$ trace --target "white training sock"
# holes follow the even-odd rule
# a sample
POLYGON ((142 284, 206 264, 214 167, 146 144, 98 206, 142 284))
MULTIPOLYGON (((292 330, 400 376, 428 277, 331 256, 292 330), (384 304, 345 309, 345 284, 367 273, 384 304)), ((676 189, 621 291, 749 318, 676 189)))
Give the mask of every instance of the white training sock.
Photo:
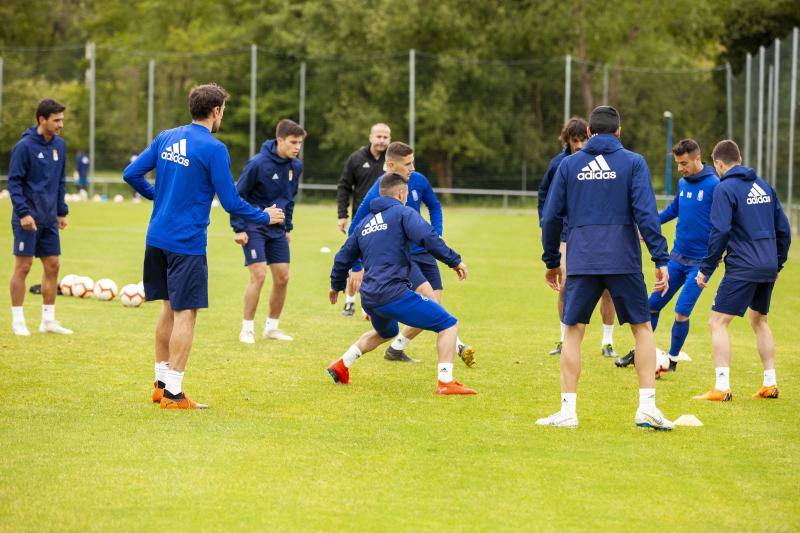
POLYGON ((453 381, 453 363, 438 363, 438 380, 443 383, 449 383, 453 381))
POLYGON ((255 331, 254 330, 254 320, 242 320, 242 331, 251 332, 255 331))
POLYGON ((769 370, 764 370, 763 379, 763 385, 766 387, 777 386, 776 369, 771 369, 769 370))
POLYGON ((355 361, 357 359, 363 354, 356 345, 353 345, 343 354, 342 359, 345 367, 350 368, 355 361))
POLYGON ((730 367, 716 367, 715 370, 716 381, 715 382, 715 389, 722 391, 730 390, 730 367))
POLYGON ((561 414, 565 416, 576 416, 576 405, 577 393, 561 393, 561 414))
POLYGON ((166 386, 166 390, 173 395, 179 395, 182 391, 182 381, 184 376, 184 372, 180 372, 176 370, 167 369, 164 374, 164 382, 166 386))
POLYGON ((651 410, 656 407, 655 400, 656 402, 655 388, 639 388, 639 409, 646 409, 651 410))
POLYGON ((50 305, 42 305, 42 321, 55 321, 55 304, 50 305))
POLYGON ((402 350, 410 343, 412 339, 406 338, 401 332, 397 337, 391 344, 391 348, 398 350, 402 350))
POLYGON ((279 323, 279 319, 276 319, 268 318, 265 323, 265 330, 270 331, 279 329, 278 327, 279 323))
POLYGON ((562 342, 563 344, 565 334, 566 326, 563 322, 561 323, 560 324, 560 329, 561 333, 560 342, 562 342))
POLYGON ((614 345, 613 344, 613 334, 614 326, 613 324, 609 325, 603 324, 603 335, 602 346, 610 344, 614 345))
POLYGON ((12 309, 12 319, 14 323, 24 323, 25 321, 24 314, 24 310, 23 306, 16 307, 12 306, 11 311, 12 309))
POLYGON ((355 303, 356 299, 356 296, 354 295, 346 295, 345 301, 347 304, 354 303, 355 303))
POLYGON ((155 377, 156 381, 161 381, 162 383, 166 383, 166 373, 169 369, 169 361, 164 361, 162 362, 157 362, 154 364, 155 372, 155 377))

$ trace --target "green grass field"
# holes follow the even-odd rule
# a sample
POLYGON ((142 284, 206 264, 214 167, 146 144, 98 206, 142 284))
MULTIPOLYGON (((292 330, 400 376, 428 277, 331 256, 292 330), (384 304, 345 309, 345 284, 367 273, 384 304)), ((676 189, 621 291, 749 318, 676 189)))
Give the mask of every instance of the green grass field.
MULTIPOLYGON (((707 319, 720 271, 698 305, 685 349, 694 359, 658 383, 658 404, 668 417, 694 413, 706 426, 658 433, 633 427, 638 394, 634 370, 618 369, 600 355, 601 326, 597 316, 588 329, 578 407, 582 427, 575 431, 535 427, 534 420, 559 408, 558 358, 545 355, 559 337, 554 293, 544 285, 537 225, 532 211, 446 209, 445 237, 470 267, 470 280, 458 284, 453 273, 445 272, 445 305, 461 320, 461 337, 477 348, 478 367, 470 369, 456 363, 456 378, 481 392, 476 397, 438 397, 433 394, 436 374, 434 336, 425 332, 408 350, 424 362, 418 365, 387 363, 377 351, 356 362, 350 386, 334 386, 324 368, 369 326, 358 317, 346 319, 326 301, 332 254, 321 254, 322 245, 337 250, 343 239, 336 229, 333 204, 296 207, 290 294, 280 326, 295 337, 294 343, 260 341, 253 347, 238 343, 241 299, 247 276, 223 211, 215 208, 209 230, 210 309, 201 313, 184 386, 194 398, 212 405, 204 412, 165 412, 150 403, 153 331, 160 304, 126 310, 120 303, 58 297, 57 318, 77 332, 71 337, 43 336, 16 338, 11 333, 7 283, 11 269, 10 200, 0 200, 0 250, 7 252, 0 266, 2 320, 0 324, 0 529, 5 530, 297 530, 561 530, 566 529, 797 530, 800 526, 800 424, 800 341, 795 337, 800 307, 800 263, 796 246, 774 294, 771 321, 777 342, 780 400, 768 401, 749 398, 761 383, 761 368, 747 320, 732 325, 734 402, 708 405, 690 399, 714 384, 707 319)), ((63 237, 62 272, 114 279, 120 285, 139 282, 149 204, 75 204, 63 237)), ((29 328, 38 328, 41 298, 28 294, 25 305, 29 328)), ((667 348, 672 306, 657 331, 658 345, 667 348)), ((627 327, 615 330, 616 350, 627 351, 632 339, 627 327)), ((42 266, 36 265, 28 281, 38 283, 42 266)), ((266 287, 256 327, 265 319, 266 287)))

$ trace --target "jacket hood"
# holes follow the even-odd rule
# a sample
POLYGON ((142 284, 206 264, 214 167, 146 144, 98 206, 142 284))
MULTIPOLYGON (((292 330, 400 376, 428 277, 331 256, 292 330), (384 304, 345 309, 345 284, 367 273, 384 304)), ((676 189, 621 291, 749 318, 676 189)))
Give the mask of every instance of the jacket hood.
POLYGON ((291 163, 291 159, 282 158, 277 154, 276 147, 276 140, 272 139, 264 142, 261 147, 261 153, 270 158, 275 164, 284 165, 291 163))
POLYGON ((757 173, 752 169, 741 165, 737 165, 733 167, 721 177, 721 181, 722 180, 733 178, 739 179, 743 181, 754 181, 757 177, 757 173))
POLYGON ((702 169, 697 173, 693 175, 682 178, 691 183, 697 183, 710 176, 716 176, 716 172, 714 168, 707 164, 703 164, 702 169))
MULTIPOLYGON (((47 144, 43 136, 39 134, 37 130, 38 129, 37 125, 32 127, 28 128, 23 132, 21 136, 21 140, 27 138, 35 141, 42 145, 47 144)), ((57 137, 53 137, 54 140, 57 137)))
POLYGON ((613 153, 623 148, 621 141, 614 134, 598 134, 591 137, 581 150, 593 155, 613 153))
POLYGON ((386 210, 394 206, 398 205, 402 206, 403 204, 398 200, 394 198, 381 196, 370 201, 370 209, 371 213, 378 213, 386 210))

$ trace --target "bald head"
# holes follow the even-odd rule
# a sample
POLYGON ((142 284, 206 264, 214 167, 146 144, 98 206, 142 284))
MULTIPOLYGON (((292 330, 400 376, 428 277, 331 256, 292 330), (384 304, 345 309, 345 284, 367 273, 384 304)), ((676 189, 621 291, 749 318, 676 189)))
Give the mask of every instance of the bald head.
POLYGON ((371 150, 376 157, 385 152, 391 141, 391 135, 390 128, 385 123, 375 123, 370 130, 369 141, 371 146, 371 150))

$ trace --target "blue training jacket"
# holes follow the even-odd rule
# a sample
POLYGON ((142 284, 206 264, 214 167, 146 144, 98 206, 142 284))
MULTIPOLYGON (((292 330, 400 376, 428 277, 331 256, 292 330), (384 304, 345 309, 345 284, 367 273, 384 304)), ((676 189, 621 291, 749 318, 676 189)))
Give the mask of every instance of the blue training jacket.
POLYGON ((656 203, 646 162, 641 155, 624 149, 619 139, 612 134, 599 134, 591 137, 582 150, 564 159, 557 170, 545 204, 542 237, 544 252, 542 258, 549 269, 560 265, 559 243, 564 219, 568 216, 567 262, 569 275, 625 274, 641 272, 641 249, 637 232, 637 225, 657 266, 664 266, 668 261, 667 242, 661 233, 656 203))
POLYGON ((712 228, 708 244, 708 251, 702 262, 701 270, 707 277, 712 274, 726 249, 725 264, 725 276, 734 279, 755 282, 772 282, 787 260, 791 239, 791 229, 774 189, 756 175, 753 169, 738 164, 724 174, 715 190, 711 214, 712 228))
POLYGON ((446 245, 436 230, 415 210, 390 197, 379 197, 370 202, 371 217, 365 218, 349 236, 335 257, 331 275, 331 289, 338 291, 344 290, 349 270, 357 259, 363 258, 365 272, 360 292, 364 308, 375 308, 397 300, 410 289, 409 277, 411 261, 408 243, 415 243, 451 268, 461 263, 461 257, 446 245))
POLYGON ((680 179, 674 200, 659 214, 661 225, 678 217, 675 240, 673 246, 671 257, 682 264, 689 266, 698 266, 707 253, 709 236, 711 231, 711 224, 710 217, 714 190, 720 181, 714 168, 709 165, 704 164, 702 169, 696 174, 680 179))
POLYGON ((559 152, 556 156, 552 158, 548 165, 547 169, 539 185, 537 197, 537 207, 540 227, 542 226, 542 222, 544 207, 549 190, 554 176, 561 162, 572 153, 568 145, 563 151, 559 152))
POLYGON ((262 223, 249 223, 240 216, 231 213, 230 220, 234 232, 251 231, 259 231, 270 237, 279 237, 293 229, 292 216, 302 171, 302 162, 297 158, 284 159, 276 153, 276 140, 268 140, 262 144, 260 152, 248 161, 243 170, 236 185, 237 190, 244 200, 261 209, 275 205, 284 210, 285 218, 284 224, 266 225, 262 223))
POLYGON ((48 142, 39 134, 35 126, 25 130, 12 151, 8 173, 8 188, 13 207, 12 222, 18 222, 19 218, 31 215, 38 225, 48 225, 56 222, 58 217, 68 216, 68 207, 65 202, 66 182, 66 144, 59 136, 55 136, 48 142))
POLYGON ((230 169, 230 159, 226 146, 212 135, 207 128, 198 124, 193 123, 161 132, 136 160, 126 167, 123 174, 124 180, 143 196, 154 201, 146 242, 150 245, 182 255, 202 255, 206 254, 207 230, 212 200, 216 192, 223 209, 254 222, 269 223, 269 215, 245 202, 236 191, 230 169), (155 188, 145 179, 145 175, 154 168, 156 172, 155 188))

